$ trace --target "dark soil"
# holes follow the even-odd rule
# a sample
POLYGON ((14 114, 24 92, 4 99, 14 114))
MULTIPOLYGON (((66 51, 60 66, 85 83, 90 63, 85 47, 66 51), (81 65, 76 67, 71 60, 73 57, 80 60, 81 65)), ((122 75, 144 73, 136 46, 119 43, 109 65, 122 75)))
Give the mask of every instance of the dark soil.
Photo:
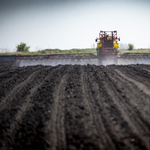
POLYGON ((9 63, 1 63, 0 66, 0 150, 67 150, 146 150, 150 150, 150 65, 133 65, 119 66, 111 65, 106 67, 102 66, 88 65, 84 66, 78 65, 59 65, 54 67, 41 65, 24 67, 14 67, 9 63))

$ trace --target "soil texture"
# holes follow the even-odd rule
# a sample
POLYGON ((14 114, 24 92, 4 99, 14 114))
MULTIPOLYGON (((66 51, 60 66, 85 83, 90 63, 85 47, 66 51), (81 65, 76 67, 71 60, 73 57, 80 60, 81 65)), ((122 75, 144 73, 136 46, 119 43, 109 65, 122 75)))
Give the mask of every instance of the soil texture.
POLYGON ((85 65, 70 65, 44 66, 40 65, 23 67, 14 67, 9 63, 1 63, 0 66, 0 150, 150 150, 150 65, 111 65, 107 66, 85 65))

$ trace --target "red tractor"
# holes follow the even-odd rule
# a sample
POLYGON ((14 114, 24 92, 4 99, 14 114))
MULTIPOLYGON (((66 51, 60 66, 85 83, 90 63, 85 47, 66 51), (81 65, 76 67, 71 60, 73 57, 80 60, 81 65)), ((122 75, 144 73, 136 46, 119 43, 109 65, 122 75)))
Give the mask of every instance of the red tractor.
POLYGON ((99 38, 96 38, 97 46, 97 50, 98 64, 102 65, 103 61, 109 61, 113 60, 114 65, 115 64, 118 64, 118 50, 119 46, 118 41, 120 41, 120 38, 117 37, 117 31, 100 31, 99 36, 99 38))

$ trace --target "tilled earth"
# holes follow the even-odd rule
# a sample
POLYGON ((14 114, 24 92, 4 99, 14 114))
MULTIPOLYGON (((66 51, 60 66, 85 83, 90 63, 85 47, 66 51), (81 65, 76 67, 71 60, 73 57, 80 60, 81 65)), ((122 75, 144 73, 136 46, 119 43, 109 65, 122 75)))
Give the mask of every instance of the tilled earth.
POLYGON ((113 65, 107 66, 102 66, 88 65, 84 66, 78 65, 59 65, 54 67, 41 65, 24 67, 13 67, 9 64, 0 64, 0 150, 22 150, 20 149, 29 150, 100 150, 150 150, 150 65, 124 65, 117 66, 113 65))

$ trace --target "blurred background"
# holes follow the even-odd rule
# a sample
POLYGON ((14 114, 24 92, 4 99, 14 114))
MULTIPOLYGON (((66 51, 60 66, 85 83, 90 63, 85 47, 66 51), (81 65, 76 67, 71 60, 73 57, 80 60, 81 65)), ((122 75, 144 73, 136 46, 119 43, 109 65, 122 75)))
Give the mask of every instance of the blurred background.
POLYGON ((12 52, 16 51, 16 46, 21 42, 27 43, 30 47, 30 51, 37 51, 43 49, 57 49, 65 50, 75 48, 96 48, 95 38, 99 36, 99 30, 109 30, 107 31, 116 30, 118 31, 118 35, 121 39, 120 44, 120 49, 128 48, 128 43, 133 44, 135 48, 150 48, 150 31, 149 27, 150 23, 150 1, 148 0, 105 0, 28 0, 24 1, 18 0, 0 0, 0 49, 2 50, 6 48, 8 51, 12 52))

